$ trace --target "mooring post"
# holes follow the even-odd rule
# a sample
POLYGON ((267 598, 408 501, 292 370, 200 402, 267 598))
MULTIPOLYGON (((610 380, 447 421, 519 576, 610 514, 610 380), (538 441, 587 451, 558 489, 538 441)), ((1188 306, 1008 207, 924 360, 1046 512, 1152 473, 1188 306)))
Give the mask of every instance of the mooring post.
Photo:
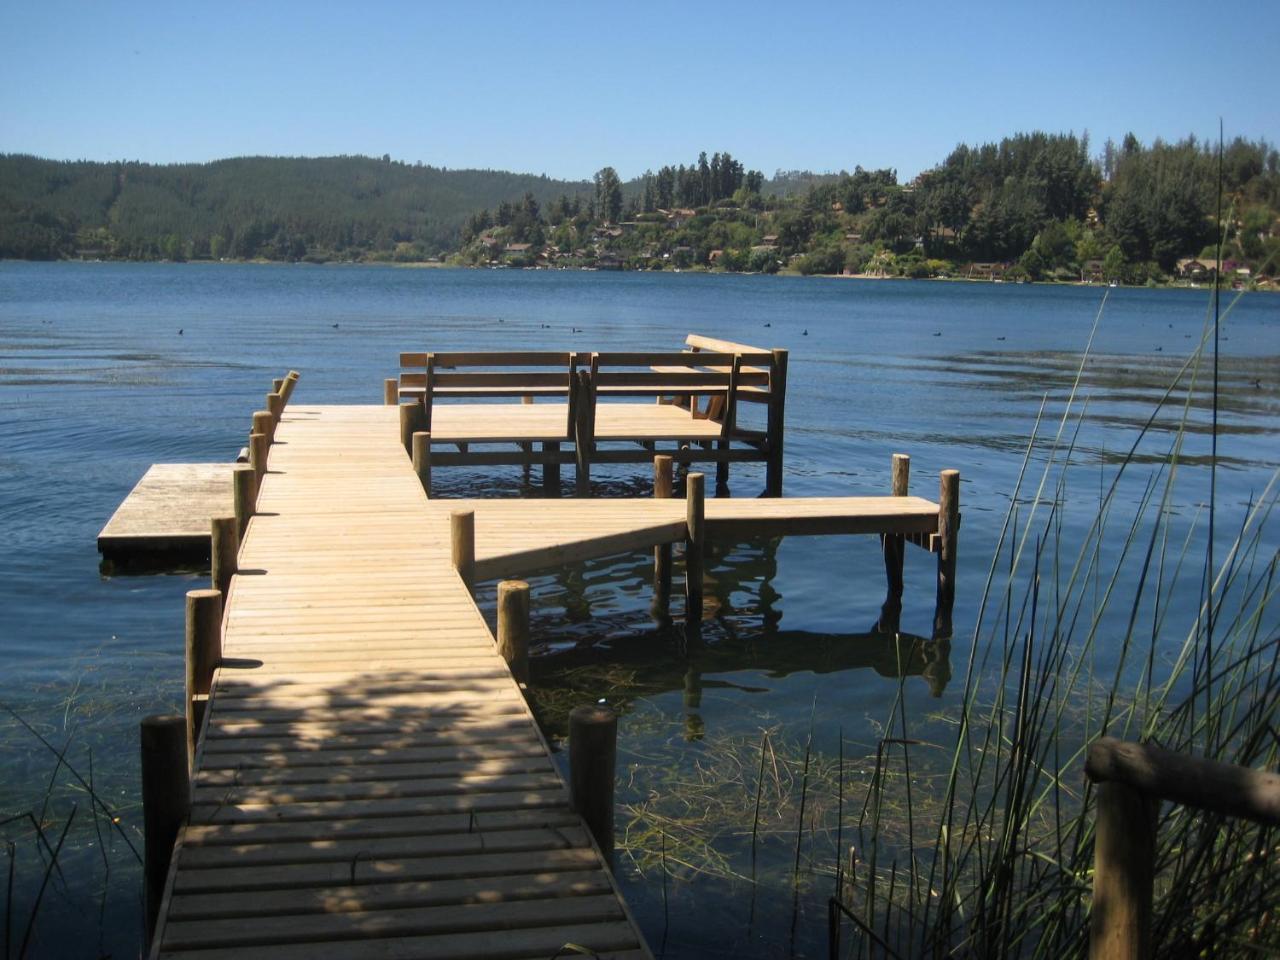
POLYGON ((417 430, 412 433, 412 460, 413 468, 427 496, 430 497, 431 489, 431 435, 428 431, 417 430))
POLYGON ((1151 928, 1156 827, 1159 802, 1133 786, 1115 781, 1098 783, 1095 828, 1095 853, 1092 903, 1090 913, 1090 960, 1146 960, 1152 956, 1151 928))
POLYGON ((177 715, 156 715, 144 718, 140 724, 141 788, 143 809, 146 930, 148 946, 154 933, 172 856, 179 829, 190 812, 190 787, 184 735, 185 718, 177 715))
POLYGON ((284 378, 275 378, 272 382, 272 392, 283 396, 283 386, 285 381, 284 378))
MULTIPOLYGON (((670 622, 669 612, 672 580, 672 543, 665 543, 654 547, 654 557, 652 614, 663 626, 670 622)), ((669 455, 659 455, 654 457, 654 499, 671 499, 673 492, 673 458, 669 455)))
POLYGON ((574 707, 569 718, 570 782, 572 808, 581 815, 607 862, 611 865, 614 845, 613 807, 616 760, 617 718, 612 708, 601 703, 574 707))
POLYGON ((414 432, 429 431, 425 421, 425 409, 421 404, 414 402, 400 404, 399 408, 401 441, 407 456, 412 456, 412 439, 414 432))
POLYGON ((254 432, 249 439, 249 463, 255 475, 255 497, 260 492, 263 480, 267 471, 269 439, 265 434, 254 432))
POLYGON ((185 681, 186 741, 189 763, 193 766, 197 743, 211 686, 212 675, 221 660, 222 593, 213 589, 189 590, 186 595, 185 639, 185 681))
MULTIPOLYGON (((887 605, 896 605, 900 607, 903 593, 903 578, 905 547, 905 538, 901 535, 888 534, 882 537, 882 543, 888 588, 887 605)), ((904 497, 908 495, 909 483, 910 457, 905 454, 892 454, 892 470, 891 489, 893 497, 904 497)))
POLYGON ((277 392, 271 392, 266 395, 266 407, 272 418, 273 424, 273 431, 272 435, 274 440, 274 427, 278 425, 283 413, 285 404, 283 396, 277 392))
POLYGON ((390 406, 394 406, 399 403, 398 388, 398 378, 386 378, 384 381, 384 405, 390 406))
POLYGON ((238 519, 234 516, 228 517, 215 517, 211 519, 211 587, 219 592, 225 605, 232 577, 238 572, 239 528, 238 519))
POLYGON ((250 464, 236 464, 232 471, 233 501, 238 541, 244 539, 249 520, 255 511, 257 487, 257 474, 250 464))
POLYGON ((291 398, 294 389, 300 376, 299 371, 291 370, 286 376, 282 386, 281 393, 285 403, 287 405, 291 398))
POLYGON ((457 510, 450 513, 451 531, 452 563, 467 588, 474 596, 475 566, 475 515, 473 510, 457 510))
POLYGON ((959 486, 960 476, 958 470, 945 470, 941 472, 938 529, 939 546, 935 632, 950 635, 955 594, 956 563, 959 517, 959 486))
POLYGON ((785 404, 788 356, 788 350, 776 349, 772 351, 773 360, 769 386, 769 399, 767 408, 766 440, 768 452, 765 495, 771 497, 782 496, 785 404))
POLYGON ((703 565, 705 546, 705 475, 699 472, 690 472, 686 478, 687 526, 685 553, 686 635, 694 638, 700 634, 703 608, 703 565))
POLYGON ((527 581, 507 580, 499 583, 497 597, 497 650, 507 663, 515 679, 522 684, 527 684, 529 676, 528 669, 528 650, 530 631, 530 589, 527 581))
POLYGON ((543 464, 543 486, 545 494, 559 497, 561 490, 561 468, 558 457, 560 450, 560 443, 553 441, 543 441, 542 448, 545 458, 543 464))
POLYGON ((269 410, 256 411, 253 415, 251 433, 260 433, 268 438, 268 443, 270 443, 274 436, 275 421, 269 410))

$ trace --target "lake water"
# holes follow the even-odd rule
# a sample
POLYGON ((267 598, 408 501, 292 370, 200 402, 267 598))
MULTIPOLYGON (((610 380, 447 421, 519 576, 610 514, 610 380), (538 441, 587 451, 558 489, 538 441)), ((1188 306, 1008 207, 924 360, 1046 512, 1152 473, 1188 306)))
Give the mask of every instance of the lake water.
MULTIPOLYGON (((1100 309, 1102 314, 1078 391, 1088 413, 1074 438, 1078 483, 1060 500, 1063 543, 1077 542, 1095 514, 1100 487, 1203 334, 1209 291, 714 276, 220 265, 0 264, 0 702, 0 806, 15 865, 14 949, 39 896, 30 949, 34 955, 134 956, 140 943, 136 748, 138 719, 180 704, 183 594, 206 575, 103 576, 93 538, 149 464, 233 458, 272 378, 300 369, 296 403, 377 402, 402 349, 676 349, 689 331, 790 350, 785 492, 792 495, 885 493, 892 452, 912 454, 912 491, 935 498, 940 469, 961 470, 963 521, 954 637, 933 638, 933 558, 909 550, 901 630, 907 640, 905 668, 892 638, 873 631, 885 589, 876 539, 805 538, 718 546, 708 569, 712 617, 695 652, 649 617, 649 559, 641 554, 583 565, 534 580, 535 702, 549 735, 560 736, 568 706, 602 695, 621 709, 618 878, 653 947, 673 956, 822 955, 826 949, 825 900, 836 857, 832 761, 872 756, 895 698, 922 719, 915 735, 945 741, 987 574, 1042 400, 1052 435, 1100 309), (768 731, 770 773, 753 842, 756 781, 763 731, 768 731), (48 871, 29 811, 54 847, 75 808, 57 870, 48 871), (89 795, 89 779, 118 824, 89 795), (811 739, 810 780, 801 762, 811 739), (802 830, 796 799, 808 803, 802 830)), ((1280 465, 1280 297, 1251 293, 1233 302, 1221 337, 1220 530, 1237 524, 1280 465)), ((1208 498, 1208 394, 1201 379, 1172 511, 1190 524, 1208 498)), ((1157 419, 1117 500, 1118 513, 1135 506, 1167 451, 1181 412, 1181 399, 1157 419)), ((515 469, 476 475, 441 469, 435 478, 440 496, 536 494, 515 469)), ((642 467, 594 471, 597 493, 649 495, 642 467)), ((734 465, 732 495, 756 496, 763 486, 763 467, 734 465)), ((839 775, 841 796, 862 797, 867 765, 859 760, 839 775)), ((1180 601, 1180 630, 1197 598, 1180 601)), ((478 599, 491 616, 493 584, 478 599)))

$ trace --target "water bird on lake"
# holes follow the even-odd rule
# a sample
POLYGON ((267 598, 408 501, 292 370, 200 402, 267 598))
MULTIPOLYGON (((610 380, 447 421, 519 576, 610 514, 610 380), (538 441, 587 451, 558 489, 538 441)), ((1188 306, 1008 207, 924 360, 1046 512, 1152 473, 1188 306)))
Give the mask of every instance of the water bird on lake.
POLYGON ((336 329, 339 327, 339 323, 336 322, 331 325, 332 328, 336 329))
POLYGON ((178 331, 178 335, 181 336, 183 335, 183 328, 180 328, 178 331))
POLYGON ((767 328, 771 327, 771 323, 767 322, 762 325, 767 328))
POLYGON ((1005 341, 1007 337, 1003 336, 1000 336, 996 338, 999 341, 1005 341))
POLYGON ((808 336, 808 332, 807 329, 805 329, 802 334, 804 336, 808 336))
POLYGON ((932 334, 932 336, 936 337, 940 337, 942 335, 941 331, 937 331, 932 334))

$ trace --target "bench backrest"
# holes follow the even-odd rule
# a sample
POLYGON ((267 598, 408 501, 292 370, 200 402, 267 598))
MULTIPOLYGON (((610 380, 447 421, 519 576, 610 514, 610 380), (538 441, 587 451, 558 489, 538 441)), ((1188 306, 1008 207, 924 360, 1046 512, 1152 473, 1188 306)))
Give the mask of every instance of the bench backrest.
POLYGON ((402 395, 486 397, 495 397, 532 395, 569 396, 578 355, 571 352, 530 351, 521 352, 405 352, 400 355, 400 387, 402 395))
POLYGON ((614 395, 653 396, 684 396, 724 392, 742 386, 767 386, 769 382, 769 368, 755 366, 759 364, 772 365, 772 355, 768 353, 715 353, 669 352, 658 353, 600 352, 592 355, 590 367, 592 381, 597 390, 614 395))

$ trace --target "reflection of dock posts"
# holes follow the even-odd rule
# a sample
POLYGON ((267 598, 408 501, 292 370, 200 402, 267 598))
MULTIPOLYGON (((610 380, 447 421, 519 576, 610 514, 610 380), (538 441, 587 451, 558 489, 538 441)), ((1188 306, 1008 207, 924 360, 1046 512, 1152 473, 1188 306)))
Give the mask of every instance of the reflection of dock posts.
POLYGON ((246 533, 249 520, 255 512, 257 488, 257 476, 253 466, 246 464, 238 464, 233 467, 232 475, 233 485, 233 507, 236 520, 238 539, 242 540, 246 533))
MULTIPOLYGON (((672 578, 672 543, 664 543, 654 547, 653 587, 654 591, 651 612, 660 625, 665 626, 670 622, 669 612, 672 578)), ((670 455, 659 455, 654 458, 654 498, 659 499, 668 499, 672 497, 673 487, 673 461, 670 455)))
POLYGON ((222 593, 213 589, 187 591, 185 614, 185 689, 186 741, 188 760, 193 768, 197 743, 210 692, 212 676, 221 659, 222 593))
POLYGON ((412 433, 412 461, 414 472, 418 477, 424 491, 429 499, 431 488, 431 436, 429 432, 417 430, 412 433))
POLYGON ((475 570, 475 515, 473 510, 457 510, 450 513, 452 563, 469 592, 474 596, 475 570))
POLYGON ((211 519, 211 586, 220 593, 225 604, 229 590, 231 579, 238 571, 239 530, 237 518, 233 517, 215 517, 211 519))
POLYGON ((399 405, 400 440, 407 455, 412 456, 412 439, 415 432, 430 430, 425 422, 425 409, 421 404, 414 402, 399 405))
POLYGON ((541 446, 545 458, 543 464, 543 485, 544 495, 559 497, 561 489, 561 479, 559 457, 561 443, 553 441, 544 441, 541 446))
POLYGON ((384 381, 384 405, 389 406, 395 406, 399 404, 398 387, 398 380, 395 378, 386 378, 384 381))
MULTIPOLYGON (((903 575, 905 548, 905 536, 898 534, 886 534, 881 536, 887 581, 887 595, 882 609, 881 626, 889 633, 897 630, 897 615, 901 610, 903 590, 903 575)), ((908 496, 910 464, 910 456, 903 454, 893 454, 892 459, 892 473, 891 492, 894 497, 908 496)))
POLYGON ((528 683, 528 650, 530 631, 530 589, 527 581, 507 580, 499 583, 497 595, 497 650, 508 665, 515 679, 522 684, 528 683))
POLYGON ((572 807, 584 820, 608 864, 612 867, 614 842, 613 806, 616 759, 617 719, 615 712, 607 705, 593 704, 574 707, 569 716, 570 783, 572 807))
POLYGON ((950 636, 952 628, 952 614, 955 594, 956 560, 959 519, 959 472, 955 470, 945 470, 941 472, 938 529, 939 554, 938 560, 937 597, 935 616, 935 634, 950 636))
POLYGON ((782 496, 785 399, 787 373, 788 351, 775 348, 773 355, 773 368, 770 378, 767 414, 766 443, 768 452, 765 494, 770 497, 782 496))
POLYGON ((687 525, 685 552, 686 637, 695 638, 700 635, 703 606, 703 563, 706 540, 705 513, 705 475, 697 471, 689 474, 686 481, 687 525))
POLYGON ((141 787, 144 827, 144 863, 146 914, 146 939, 149 945, 154 932, 178 832, 190 810, 190 782, 185 754, 184 732, 185 720, 181 715, 147 716, 140 723, 141 787))

